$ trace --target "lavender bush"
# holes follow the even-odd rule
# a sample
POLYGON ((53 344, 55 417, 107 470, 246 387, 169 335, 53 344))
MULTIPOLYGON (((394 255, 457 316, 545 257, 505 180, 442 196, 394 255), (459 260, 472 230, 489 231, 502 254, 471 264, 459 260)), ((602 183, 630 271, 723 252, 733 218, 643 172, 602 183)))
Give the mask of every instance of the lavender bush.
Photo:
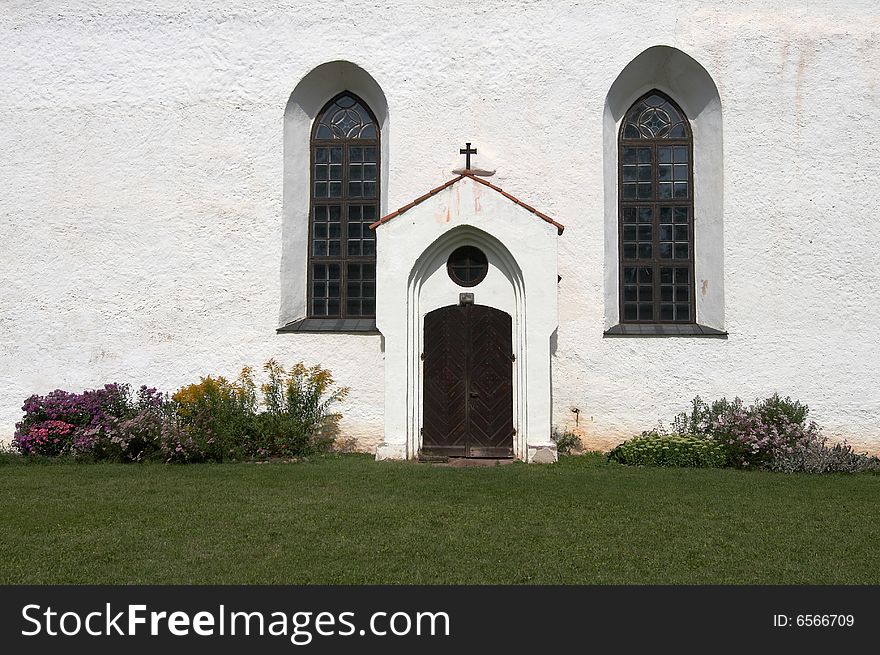
POLYGON ((855 472, 880 469, 877 458, 854 452, 846 443, 830 446, 815 422, 807 420, 810 408, 800 402, 775 395, 746 407, 739 397, 730 402, 724 398, 708 404, 698 397, 693 400, 691 411, 679 414, 673 421, 673 434, 696 436, 722 446, 727 466, 746 468, 762 468, 790 472, 800 471, 817 473, 834 471, 855 472))
POLYGON ((787 397, 783 399, 777 393, 764 400, 757 400, 752 406, 745 406, 739 397, 730 402, 724 398, 708 404, 699 397, 693 399, 691 413, 680 413, 673 421, 673 433, 678 434, 687 434, 712 440, 723 448, 729 466, 746 468, 767 466, 776 452, 787 452, 803 447, 819 438, 819 427, 813 422, 807 422, 808 407, 787 397))
POLYGON ((799 472, 812 473, 847 473, 880 472, 880 458, 862 453, 856 453, 846 441, 829 446, 825 437, 820 438, 795 449, 776 451, 768 467, 772 470, 789 473, 799 472))

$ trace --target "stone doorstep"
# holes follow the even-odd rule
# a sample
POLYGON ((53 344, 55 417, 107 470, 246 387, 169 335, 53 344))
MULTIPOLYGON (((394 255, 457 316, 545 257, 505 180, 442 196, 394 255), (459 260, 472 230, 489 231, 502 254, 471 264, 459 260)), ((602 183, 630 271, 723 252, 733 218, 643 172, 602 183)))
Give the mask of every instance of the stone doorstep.
POLYGON ((558 457, 555 446, 553 447, 537 447, 534 453, 531 453, 529 461, 534 464, 546 464, 555 463, 558 457))
POLYGON ((491 467, 510 464, 516 460, 509 458, 500 459, 492 458, 474 458, 452 457, 444 461, 423 461, 434 466, 455 468, 478 467, 491 467))

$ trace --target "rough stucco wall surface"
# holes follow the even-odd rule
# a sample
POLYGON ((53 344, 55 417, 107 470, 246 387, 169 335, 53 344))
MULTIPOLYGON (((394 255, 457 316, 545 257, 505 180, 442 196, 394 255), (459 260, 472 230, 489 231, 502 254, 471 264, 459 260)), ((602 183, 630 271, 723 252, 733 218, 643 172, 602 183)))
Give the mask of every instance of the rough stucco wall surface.
POLYGON ((548 3, 489 0, 479 3, 394 1, 348 9, 344 3, 222 0, 211 3, 150 0, 67 1, 63 3, 6 2, 0 20, 0 181, 0 435, 11 436, 24 397, 57 388, 80 389, 116 380, 173 389, 208 373, 234 375, 239 367, 267 360, 320 362, 353 390, 344 408, 344 428, 368 446, 381 439, 383 360, 379 336, 276 334, 280 296, 283 113, 292 88, 315 66, 342 58, 369 71, 387 96, 390 126, 389 205, 394 209, 449 178, 465 139, 480 149, 474 164, 499 171, 492 181, 567 225, 559 244, 559 333, 553 362, 555 422, 573 423, 572 406, 580 409, 580 426, 592 444, 610 445, 686 407, 693 395, 757 397, 777 391, 806 401, 828 434, 880 451, 880 352, 875 314, 880 288, 872 186, 880 166, 880 20, 875 2, 784 2, 548 3), (681 49, 706 67, 721 95, 724 131, 724 280, 727 339, 603 339, 603 121, 604 100, 616 76, 640 52, 658 43, 681 49))

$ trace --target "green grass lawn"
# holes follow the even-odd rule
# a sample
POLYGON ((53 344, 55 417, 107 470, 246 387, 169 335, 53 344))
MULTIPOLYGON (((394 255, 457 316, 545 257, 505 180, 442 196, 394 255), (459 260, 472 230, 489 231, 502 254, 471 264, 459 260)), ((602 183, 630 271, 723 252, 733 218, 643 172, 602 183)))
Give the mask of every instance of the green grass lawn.
POLYGON ((17 465, 0 465, 2 583, 679 583, 757 583, 880 584, 880 475, 789 475, 750 471, 632 468, 608 464, 598 456, 570 457, 553 466, 515 464, 490 468, 440 468, 418 463, 375 462, 368 456, 347 454, 294 464, 164 465, 17 465))

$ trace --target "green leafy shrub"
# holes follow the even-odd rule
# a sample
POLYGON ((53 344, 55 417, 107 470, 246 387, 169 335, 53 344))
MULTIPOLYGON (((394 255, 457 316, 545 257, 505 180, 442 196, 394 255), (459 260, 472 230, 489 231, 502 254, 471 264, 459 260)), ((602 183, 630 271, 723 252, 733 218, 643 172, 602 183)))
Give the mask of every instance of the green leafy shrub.
POLYGON ((329 450, 336 436, 340 414, 331 411, 332 406, 346 397, 348 388, 334 388, 333 374, 319 366, 308 367, 301 362, 286 370, 273 359, 262 367, 268 379, 259 387, 262 397, 262 412, 251 368, 245 367, 236 381, 208 377, 175 393, 172 398, 176 405, 176 413, 183 430, 178 441, 169 452, 171 460, 196 461, 234 459, 292 457, 329 450))
POLYGON ((624 442, 613 449, 609 454, 609 459, 628 465, 671 466, 680 467, 723 467, 727 461, 723 447, 711 440, 695 436, 671 435, 661 434, 655 431, 645 433, 624 442))
POLYGON ((690 412, 682 412, 675 416, 672 423, 672 432, 676 434, 687 434, 711 438, 717 426, 723 422, 721 418, 729 416, 743 408, 741 399, 736 398, 732 401, 722 398, 709 404, 698 396, 693 399, 690 412))
POLYGON ((556 444, 558 453, 566 455, 582 451, 583 445, 578 436, 574 433, 568 430, 562 429, 554 426, 551 433, 551 440, 556 444))
POLYGON ((258 403, 251 369, 244 366, 237 380, 231 382, 223 377, 202 377, 199 382, 182 387, 171 396, 177 421, 181 429, 162 444, 162 449, 169 461, 197 462, 202 461, 221 461, 225 459, 243 459, 252 455, 252 445, 257 435, 257 421, 258 403))
POLYGON ((341 415, 331 411, 332 405, 344 399, 349 392, 349 388, 333 388, 334 382, 331 372, 318 366, 308 367, 300 362, 287 371, 272 359, 264 367, 268 380, 260 386, 266 411, 260 415, 259 442, 262 456, 283 457, 307 454, 314 451, 324 451, 330 449, 338 433, 338 425, 341 415))

